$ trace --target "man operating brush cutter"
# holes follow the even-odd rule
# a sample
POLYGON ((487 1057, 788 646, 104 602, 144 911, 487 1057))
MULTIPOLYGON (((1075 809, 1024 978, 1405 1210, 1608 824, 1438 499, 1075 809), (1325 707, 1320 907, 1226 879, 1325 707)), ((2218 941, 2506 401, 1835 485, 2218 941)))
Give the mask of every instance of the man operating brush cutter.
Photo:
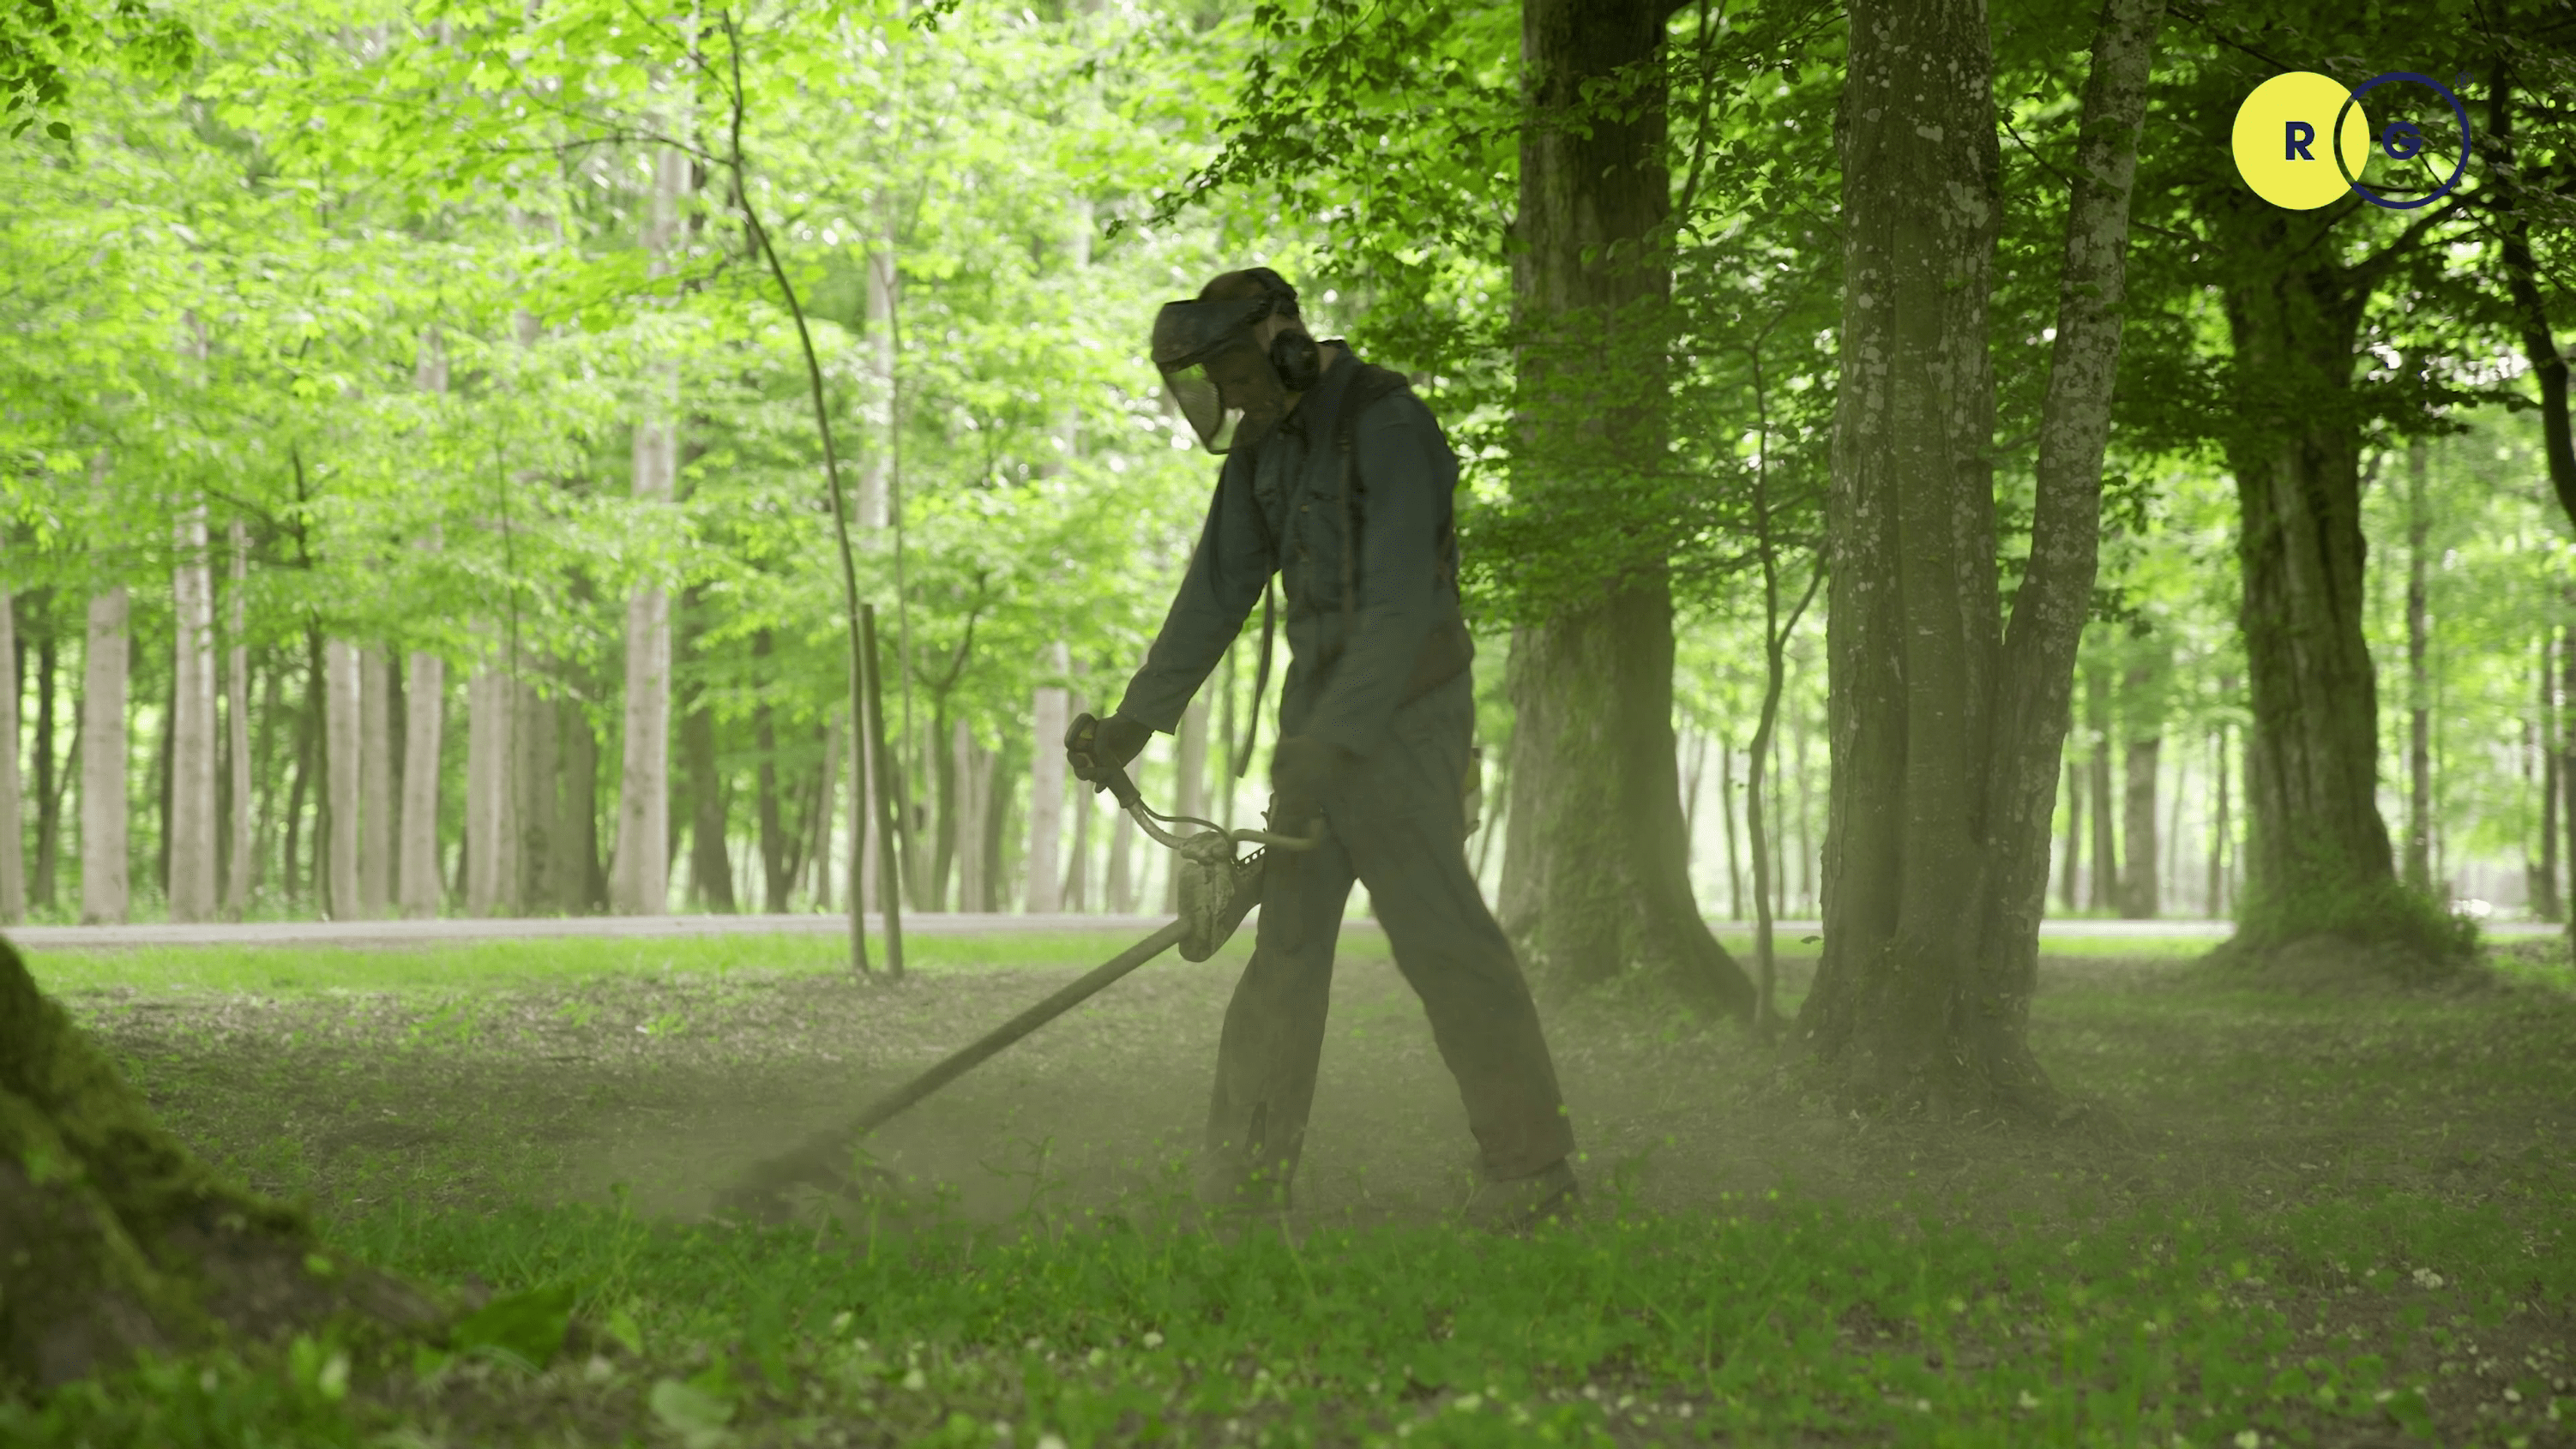
MULTIPOLYGON (((1295 291, 1272 270, 1257 268, 1218 276, 1195 301, 1169 303, 1157 318, 1152 350, 1174 398, 1208 447, 1227 459, 1190 568, 1148 659, 1110 719, 1077 718, 1064 741, 1075 775, 1109 792, 1154 840, 1177 851, 1180 918, 840 1122, 745 1170, 715 1200, 722 1215, 776 1217, 799 1189, 865 1191, 879 1174, 849 1172, 853 1149, 868 1133, 1170 948, 1204 961, 1234 932, 1257 896, 1263 909, 1253 958, 1231 1002, 1220 1045, 1201 1193, 1222 1210, 1284 1209, 1314 1093, 1338 926, 1354 879, 1367 881, 1400 967, 1425 1002, 1441 1053, 1461 1086, 1487 1180, 1467 1208, 1476 1223, 1518 1229, 1571 1207, 1571 1133, 1533 1004, 1507 943, 1482 901, 1463 855, 1471 784, 1472 646, 1459 611, 1451 500, 1457 464, 1437 424, 1396 373, 1360 364, 1340 342, 1316 343, 1298 319, 1295 291), (1152 812, 1124 771, 1156 729, 1170 730, 1276 574, 1285 581, 1292 662, 1283 696, 1269 830, 1234 830, 1152 812)), ((1264 676, 1273 614, 1265 607, 1264 676)))
POLYGON ((1171 395, 1208 449, 1224 457, 1207 519, 1163 627, 1111 717, 1078 719, 1066 742, 1074 773, 1101 789, 1118 779, 1155 730, 1171 731, 1276 574, 1284 587, 1290 657, 1272 766, 1271 830, 1320 837, 1315 849, 1264 855, 1255 951, 1230 1003, 1219 1046, 1200 1188, 1210 1205, 1259 1211, 1285 1207, 1314 1095, 1339 926, 1354 879, 1366 882, 1399 967, 1425 1004, 1439 1049, 1463 1096, 1486 1180, 1467 1207, 1471 1221, 1511 1229, 1568 1209, 1575 1194, 1571 1130, 1533 1002, 1506 938, 1483 902, 1464 855, 1473 725, 1472 644, 1459 609, 1452 497, 1459 469, 1439 424, 1398 373, 1361 363, 1340 340, 1317 342, 1301 323, 1295 290, 1273 270, 1258 267, 1219 275, 1193 300, 1166 304, 1155 323, 1151 350, 1171 395))

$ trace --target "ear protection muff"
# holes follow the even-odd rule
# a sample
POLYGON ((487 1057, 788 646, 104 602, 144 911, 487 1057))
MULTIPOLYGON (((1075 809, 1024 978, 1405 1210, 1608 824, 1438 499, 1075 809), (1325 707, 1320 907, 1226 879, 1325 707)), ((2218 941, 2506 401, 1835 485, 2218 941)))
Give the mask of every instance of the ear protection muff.
POLYGON ((1283 331, 1274 337, 1269 347, 1269 359, 1283 387, 1289 391, 1301 393, 1312 389, 1319 379, 1321 368, 1320 348, 1316 341, 1301 328, 1283 331))
POLYGON ((1297 328, 1280 332, 1270 343, 1268 357, 1283 387, 1292 393, 1310 391, 1319 379, 1322 361, 1319 344, 1302 328, 1295 289, 1270 268, 1258 267, 1246 270, 1248 276, 1262 285, 1268 296, 1263 310, 1253 319, 1257 321, 1279 315, 1301 323, 1297 328))

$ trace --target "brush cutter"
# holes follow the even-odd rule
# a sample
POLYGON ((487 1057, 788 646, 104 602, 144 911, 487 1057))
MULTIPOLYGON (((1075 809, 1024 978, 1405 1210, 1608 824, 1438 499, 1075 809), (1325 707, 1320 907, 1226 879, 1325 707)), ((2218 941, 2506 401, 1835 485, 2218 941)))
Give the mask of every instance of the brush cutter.
POLYGON ((867 1106, 850 1120, 816 1133, 789 1151, 755 1165, 717 1198, 718 1215, 763 1218, 777 1215, 790 1188, 805 1184, 826 1190, 854 1188, 847 1171, 856 1142, 901 1113, 1177 944, 1185 960, 1205 961, 1230 938, 1259 897, 1266 850, 1305 851, 1320 843, 1320 831, 1302 838, 1253 829, 1230 830, 1194 817, 1163 815, 1148 808, 1123 769, 1094 769, 1088 760, 1076 758, 1077 772, 1111 794, 1149 837, 1177 852, 1177 919, 867 1106), (1244 844, 1256 847, 1248 856, 1236 855, 1244 844), (1165 827, 1198 827, 1180 835, 1165 827))

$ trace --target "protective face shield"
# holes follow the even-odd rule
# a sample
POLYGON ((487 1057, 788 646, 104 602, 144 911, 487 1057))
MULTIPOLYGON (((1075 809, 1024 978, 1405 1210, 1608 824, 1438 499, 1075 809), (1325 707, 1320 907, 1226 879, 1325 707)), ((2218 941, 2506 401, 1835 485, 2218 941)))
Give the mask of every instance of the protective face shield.
POLYGON ((1280 332, 1266 352, 1253 340, 1253 326, 1273 313, 1275 297, 1224 301, 1175 301, 1159 309, 1150 348, 1167 390, 1210 453, 1221 454, 1256 443, 1286 415, 1292 394, 1312 388, 1321 370, 1320 347, 1299 327, 1280 332))

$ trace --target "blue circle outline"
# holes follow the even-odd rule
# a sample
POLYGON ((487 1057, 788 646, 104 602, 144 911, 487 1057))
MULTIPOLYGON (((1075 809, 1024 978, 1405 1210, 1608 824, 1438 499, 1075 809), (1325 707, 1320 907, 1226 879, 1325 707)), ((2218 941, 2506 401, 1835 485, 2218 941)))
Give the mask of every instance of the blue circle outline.
POLYGON ((2464 175, 2472 150, 2470 124, 2463 104, 2452 90, 2428 76, 2413 72, 2392 72, 2380 74, 2352 89, 2338 114, 2329 135, 2340 173, 2344 168, 2340 147, 2341 128, 2351 109, 2367 92, 2392 81, 2414 82, 2432 89, 2450 104, 2460 125, 2460 156, 2449 178, 2420 198, 2410 201, 2390 200, 2366 188, 2364 183, 2348 173, 2344 177, 2349 188, 2366 200, 2387 210, 2414 210, 2451 193, 2464 175))

